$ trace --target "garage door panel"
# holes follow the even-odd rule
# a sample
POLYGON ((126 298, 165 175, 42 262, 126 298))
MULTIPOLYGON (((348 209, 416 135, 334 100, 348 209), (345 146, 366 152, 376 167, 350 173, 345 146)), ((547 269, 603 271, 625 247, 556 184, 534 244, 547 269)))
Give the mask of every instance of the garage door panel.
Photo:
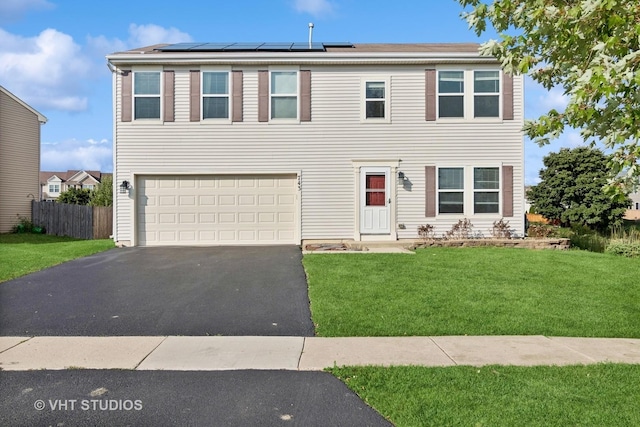
POLYGON ((138 244, 143 245, 245 244, 294 243, 297 229, 296 176, 216 176, 148 176, 138 178, 137 216, 138 244))

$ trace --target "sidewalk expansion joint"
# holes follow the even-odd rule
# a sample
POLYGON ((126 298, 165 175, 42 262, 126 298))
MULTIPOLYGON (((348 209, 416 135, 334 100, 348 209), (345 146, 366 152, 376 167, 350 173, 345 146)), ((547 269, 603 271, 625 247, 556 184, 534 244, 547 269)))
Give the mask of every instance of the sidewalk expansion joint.
POLYGON ((162 340, 150 351, 136 364, 132 370, 137 370, 140 365, 155 351, 159 348, 158 347, 168 339, 168 336, 164 336, 162 340))
POLYGON ((442 352, 454 365, 458 366, 458 364, 456 360, 443 348, 432 338, 434 337, 428 337, 435 346, 439 348, 442 352))

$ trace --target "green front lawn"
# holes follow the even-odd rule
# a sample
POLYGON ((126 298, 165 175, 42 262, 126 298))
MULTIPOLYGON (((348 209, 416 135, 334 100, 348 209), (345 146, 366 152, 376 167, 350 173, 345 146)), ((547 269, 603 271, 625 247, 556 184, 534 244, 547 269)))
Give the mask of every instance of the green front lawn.
POLYGON ((600 364, 587 366, 545 367, 489 366, 480 368, 465 366, 438 368, 416 367, 347 367, 329 369, 332 373, 343 381, 365 401, 397 426, 617 426, 640 426, 640 388, 638 384, 640 365, 600 364))
POLYGON ((494 248, 433 248, 417 250, 415 255, 397 254, 306 254, 303 261, 308 276, 312 315, 318 336, 535 335, 601 337, 640 337, 640 260, 582 251, 565 251, 494 248))
POLYGON ((114 242, 108 239, 98 240, 79 240, 67 237, 33 234, 0 234, 0 282, 2 282, 56 265, 67 261, 110 249, 115 247, 114 242))

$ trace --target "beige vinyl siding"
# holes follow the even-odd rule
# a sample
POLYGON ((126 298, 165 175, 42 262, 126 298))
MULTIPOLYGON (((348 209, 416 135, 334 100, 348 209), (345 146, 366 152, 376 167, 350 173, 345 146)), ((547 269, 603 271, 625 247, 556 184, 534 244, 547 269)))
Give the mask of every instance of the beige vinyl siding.
MULTIPOLYGON (((399 168, 411 182, 409 190, 397 184, 397 222, 406 226, 397 230, 399 238, 417 238, 417 226, 427 223, 435 224, 438 235, 447 231, 457 219, 440 217, 426 219, 425 214, 425 165, 448 164, 514 166, 514 218, 506 218, 516 229, 523 230, 523 142, 520 130, 522 125, 522 77, 514 78, 514 113, 516 120, 510 121, 447 123, 440 121, 425 122, 425 66, 303 66, 311 72, 312 122, 295 123, 258 123, 258 70, 265 66, 243 66, 244 92, 243 122, 214 124, 189 121, 189 70, 196 67, 175 67, 175 123, 116 123, 117 184, 136 175, 152 173, 188 174, 255 173, 299 173, 301 178, 301 239, 332 238, 350 239, 354 237, 356 214, 354 160, 401 160, 399 168), (361 80, 363 76, 388 76, 390 83, 391 123, 361 123, 361 80)), ((117 226, 118 240, 132 240, 133 197, 118 194, 117 226)), ((478 230, 486 235, 497 216, 470 218, 478 230)))
POLYGON ((19 217, 31 218, 31 200, 39 198, 40 128, 38 116, 5 93, 0 90, 0 233, 9 232, 13 226, 17 224, 19 217))

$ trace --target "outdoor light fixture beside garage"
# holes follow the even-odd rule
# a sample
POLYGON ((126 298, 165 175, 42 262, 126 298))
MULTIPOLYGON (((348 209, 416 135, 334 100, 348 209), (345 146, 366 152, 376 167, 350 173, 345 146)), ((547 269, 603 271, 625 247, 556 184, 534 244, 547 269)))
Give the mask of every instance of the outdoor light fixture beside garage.
POLYGON ((119 188, 120 188, 120 193, 123 194, 127 193, 130 188, 131 188, 130 183, 126 180, 124 180, 121 184, 119 188))

